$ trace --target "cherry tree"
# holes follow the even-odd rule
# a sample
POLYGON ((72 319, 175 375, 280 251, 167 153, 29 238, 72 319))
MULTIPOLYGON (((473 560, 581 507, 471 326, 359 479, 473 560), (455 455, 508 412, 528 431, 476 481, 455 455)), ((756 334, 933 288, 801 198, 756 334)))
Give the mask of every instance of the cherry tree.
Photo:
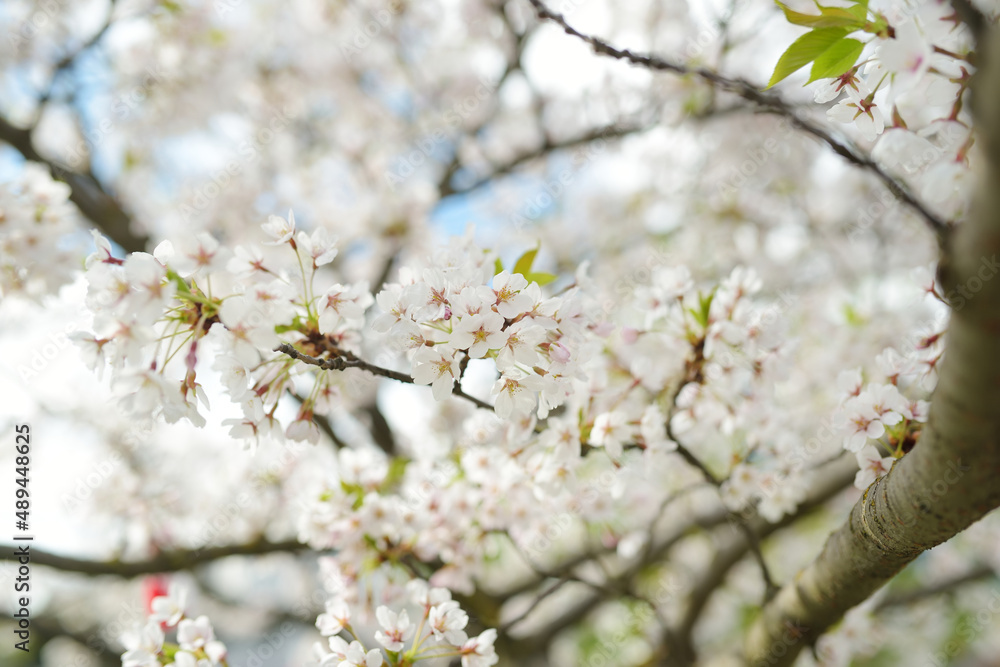
POLYGON ((217 665, 768 665, 982 664, 997 652, 1000 482, 1000 287, 992 280, 1000 268, 1000 53, 996 3, 964 0, 833 0, 823 3, 554 0, 381 1, 145 0, 76 3, 13 1, 1 9, 4 98, 0 108, 0 274, 6 431, 31 423, 31 457, 6 447, 3 459, 30 471, 33 527, 30 645, 8 651, 11 664, 211 667, 217 665))

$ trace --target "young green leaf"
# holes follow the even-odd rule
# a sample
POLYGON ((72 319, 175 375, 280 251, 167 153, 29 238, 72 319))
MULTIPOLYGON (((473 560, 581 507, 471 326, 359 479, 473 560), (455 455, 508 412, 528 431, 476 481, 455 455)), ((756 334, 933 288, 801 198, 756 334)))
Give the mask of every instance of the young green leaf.
POLYGON ((556 280, 557 276, 553 274, 545 272, 534 272, 524 276, 530 282, 536 282, 540 286, 546 285, 556 280))
POLYGON ((526 276, 531 272, 531 267, 540 247, 540 245, 526 252, 517 260, 511 272, 513 274, 520 274, 526 276))
POLYGON ((775 1, 783 11, 787 20, 793 24, 813 28, 849 28, 853 30, 862 29, 866 23, 867 3, 859 3, 849 8, 827 7, 816 4, 822 13, 818 15, 807 14, 793 10, 783 3, 777 0, 775 1))
POLYGON ((771 87, 807 64, 815 60, 848 34, 848 30, 844 28, 817 28, 798 38, 780 57, 767 87, 771 87))
POLYGON ((850 38, 845 38, 834 44, 815 60, 808 83, 825 78, 839 77, 854 66, 864 47, 864 43, 850 38))

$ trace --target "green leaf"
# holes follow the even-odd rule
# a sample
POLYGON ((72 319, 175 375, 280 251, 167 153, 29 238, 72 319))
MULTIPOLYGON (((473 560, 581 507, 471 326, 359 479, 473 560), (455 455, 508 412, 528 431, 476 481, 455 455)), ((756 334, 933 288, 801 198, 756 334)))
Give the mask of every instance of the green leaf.
POLYGON ((767 88, 771 87, 807 64, 820 56, 836 43, 845 37, 848 32, 846 28, 817 28, 798 38, 783 54, 780 58, 769 82, 767 88))
POLYGON ((290 324, 275 325, 275 333, 285 333, 291 331, 302 331, 303 327, 303 320, 300 315, 296 315, 290 324))
POLYGON ((498 256, 495 261, 495 274, 493 275, 496 275, 503 271, 504 269, 502 262, 498 256))
POLYGON ((193 296, 187 283, 179 274, 172 270, 168 269, 166 274, 169 281, 174 283, 177 289, 177 293, 183 296, 188 297, 193 296))
POLYGON ((533 262, 540 248, 540 244, 535 247, 535 248, 524 253, 516 262, 511 272, 513 274, 519 274, 526 276, 530 273, 533 262))
POLYGON ((854 39, 846 38, 835 43, 821 55, 815 59, 808 83, 825 78, 839 77, 854 66, 864 47, 864 43, 854 39))
POLYGON ((777 0, 776 2, 783 11, 787 20, 793 24, 813 28, 850 28, 854 30, 863 28, 866 22, 867 4, 858 4, 850 8, 828 7, 817 5, 821 12, 819 15, 807 14, 793 10, 783 3, 777 0))
POLYGON ((717 288, 713 288, 706 296, 700 292, 698 294, 698 309, 693 308, 689 308, 688 311, 694 319, 702 328, 706 328, 708 324, 711 305, 715 296, 717 288))
POLYGON ((364 501, 365 492, 362 486, 358 484, 341 481, 341 487, 345 494, 353 497, 352 508, 356 510, 361 507, 364 501))
MULTIPOLYGON (((866 22, 868 4, 868 0, 847 0, 855 6, 844 8, 841 10, 847 12, 862 22, 866 22)), ((816 2, 817 7, 821 9, 821 13, 825 9, 841 9, 841 8, 824 8, 816 2)))
POLYGON ((862 24, 866 22, 867 18, 867 1, 863 3, 858 3, 853 7, 847 8, 846 11, 854 16, 862 24))
POLYGON ((866 323, 864 316, 857 311, 850 303, 844 305, 844 313, 847 324, 852 327, 860 327, 866 323))
POLYGON ((380 486, 380 490, 385 491, 393 488, 403 477, 410 460, 401 456, 397 456, 390 460, 388 471, 383 481, 380 486))
POLYGON ((536 282, 540 286, 546 285, 556 280, 557 276, 553 274, 545 272, 539 272, 535 273, 530 273, 524 277, 530 282, 536 282))

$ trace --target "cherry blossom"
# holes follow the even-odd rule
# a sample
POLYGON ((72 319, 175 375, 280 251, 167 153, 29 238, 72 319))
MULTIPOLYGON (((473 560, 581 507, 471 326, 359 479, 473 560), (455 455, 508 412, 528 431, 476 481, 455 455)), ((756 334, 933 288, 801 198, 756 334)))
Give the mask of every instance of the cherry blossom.
POLYGON ((501 333, 501 328, 504 323, 503 317, 496 313, 489 312, 465 316, 454 326, 450 340, 452 346, 459 349, 468 349, 469 358, 482 358, 491 349, 499 349, 505 342, 505 338, 501 333))
POLYGON ((463 645, 467 638, 467 634, 463 631, 468 622, 468 615, 459 608, 458 602, 452 601, 446 601, 432 607, 429 612, 428 623, 435 639, 455 645, 463 645))
POLYGON ((296 230, 294 212, 290 210, 287 219, 274 215, 269 216, 268 221, 261 227, 267 235, 271 237, 270 241, 264 242, 268 245, 279 245, 291 241, 296 230))
POLYGON ((413 369, 414 382, 418 384, 431 385, 435 400, 445 400, 452 391, 456 380, 460 376, 459 363, 455 357, 454 350, 447 346, 435 346, 431 348, 422 347, 416 352, 413 359, 414 364, 413 369))
POLYGON ((170 627, 176 626, 184 615, 184 609, 188 592, 176 582, 172 582, 167 596, 161 596, 153 598, 151 605, 152 612, 150 618, 163 623, 170 627))
POLYGON ((887 473, 895 460, 893 457, 882 457, 874 446, 867 445, 855 453, 857 458, 860 469, 855 477, 854 486, 859 489, 865 489, 877 479, 887 473))
POLYGON ((515 418, 519 416, 525 416, 534 409, 536 400, 535 391, 540 388, 540 380, 536 377, 518 370, 514 370, 503 374, 495 383, 492 392, 496 399, 495 407, 497 415, 503 419, 515 418))
POLYGON ((502 271, 494 277, 492 288, 496 295, 496 306, 497 312, 504 317, 510 319, 528 311, 533 306, 530 294, 521 292, 528 286, 527 280, 519 274, 512 274, 502 271))
POLYGON ((828 116, 831 121, 848 124, 854 123, 868 141, 873 141, 883 132, 885 125, 881 109, 873 100, 874 94, 865 88, 855 89, 847 86, 846 90, 848 97, 837 104, 828 111, 828 116))
POLYGON ((136 634, 126 634, 123 638, 127 651, 122 656, 122 667, 160 667, 158 656, 163 647, 164 635, 158 622, 154 620, 143 626, 136 634))
POLYGON ((620 411, 613 411, 598 415, 595 420, 591 436, 591 442, 597 446, 604 447, 610 456, 617 459, 622 455, 623 445, 631 440, 633 431, 625 414, 620 411))
POLYGON ((316 625, 322 635, 327 636, 337 635, 350 624, 350 610, 346 602, 340 598, 327 601, 326 606, 326 611, 317 616, 316 625))
POLYGON ((496 630, 488 629, 475 638, 471 638, 464 643, 461 648, 462 662, 462 667, 489 667, 497 663, 499 659, 493 646, 497 635, 496 630))
POLYGON ((376 616, 381 627, 380 631, 376 632, 376 640, 390 651, 399 652, 403 647, 405 642, 413 635, 414 629, 411 625, 406 611, 395 612, 381 605, 376 611, 376 616))

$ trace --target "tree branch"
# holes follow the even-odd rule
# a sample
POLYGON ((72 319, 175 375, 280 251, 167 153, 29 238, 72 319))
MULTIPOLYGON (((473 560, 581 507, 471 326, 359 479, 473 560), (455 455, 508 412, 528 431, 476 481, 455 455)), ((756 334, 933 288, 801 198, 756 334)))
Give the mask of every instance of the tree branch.
POLYGON ((389 456, 395 456, 397 452, 396 447, 396 441, 392 429, 378 405, 377 400, 361 408, 371 421, 370 433, 375 444, 389 456))
POLYGON ((70 199, 84 215, 113 241, 128 252, 137 252, 145 250, 149 237, 131 231, 131 217, 114 198, 108 194, 93 175, 71 171, 40 155, 34 148, 30 129, 19 129, 0 116, 0 140, 10 145, 27 160, 43 164, 48 167, 53 178, 65 182, 71 189, 70 199))
MULTIPOLYGON (((806 498, 793 513, 774 525, 759 519, 752 522, 751 529, 759 532, 754 535, 764 537, 790 525, 804 516, 816 510, 853 483, 857 464, 851 459, 841 459, 833 466, 831 471, 815 484, 806 498)), ((639 559, 614 578, 608 585, 612 588, 629 585, 637 575, 650 565, 663 561, 670 549, 690 534, 692 527, 699 526, 706 529, 714 528, 735 520, 728 509, 722 508, 710 515, 697 518, 692 522, 673 528, 639 559)), ((563 612, 559 617, 530 635, 519 639, 519 647, 534 651, 553 639, 557 633, 582 619, 600 602, 601 596, 596 591, 563 612)), ((562 563, 548 572, 551 576, 557 577, 596 555, 586 554, 562 563)), ((675 655, 681 642, 675 629, 665 627, 661 639, 665 640, 675 655)), ((707 592, 703 593, 704 599, 698 607, 703 608, 708 596, 722 583, 722 578, 712 579, 706 575, 703 587, 707 592)), ((750 542, 743 534, 736 538, 743 548, 740 556, 732 564, 739 561, 750 549, 750 542)), ((701 609, 692 614, 692 627, 701 609)), ((689 597, 689 605, 694 603, 694 599, 689 597)), ((739 531, 737 524, 730 527, 739 531)))
POLYGON ((720 90, 732 93, 757 105, 761 110, 784 117, 795 127, 818 139, 847 161, 874 174, 889 190, 893 195, 920 215, 938 238, 939 244, 943 244, 951 225, 932 212, 901 183, 888 174, 872 159, 846 143, 837 140, 828 130, 799 116, 787 102, 777 95, 763 92, 758 87, 745 80, 726 77, 713 70, 671 62, 655 56, 636 54, 627 49, 621 50, 598 38, 582 33, 570 26, 562 15, 551 11, 539 0, 528 0, 534 7, 538 16, 556 23, 568 34, 584 41, 597 53, 654 70, 671 72, 683 76, 694 76, 720 90))
POLYGON ((591 143, 601 139, 618 138, 642 132, 651 128, 652 124, 641 124, 625 126, 611 124, 601 127, 592 129, 581 135, 560 141, 553 141, 547 140, 540 146, 534 149, 523 153, 500 165, 496 165, 491 172, 465 187, 453 188, 449 185, 443 187, 441 191, 442 197, 452 194, 471 192, 489 183, 499 177, 510 174, 522 165, 543 157, 557 150, 563 150, 591 143))
MULTIPOLYGON (((680 393, 689 382, 702 382, 703 374, 705 341, 703 337, 694 346, 695 358, 688 361, 685 375, 674 390, 670 403, 670 411, 666 417, 665 430, 668 439, 676 443, 678 452, 685 461, 700 471, 706 481, 720 491, 724 481, 709 470, 706 465, 686 448, 673 430, 672 423, 680 393)), ((745 536, 749 546, 758 564, 765 587, 765 601, 769 600, 778 590, 762 553, 757 536, 744 517, 732 511, 729 518, 735 521, 745 536)))
POLYGON ((670 655, 671 665, 692 665, 695 659, 693 640, 693 631, 712 595, 723 584, 731 569, 745 557, 748 552, 759 551, 760 541, 789 526, 820 507, 831 498, 852 484, 857 471, 857 464, 853 458, 846 457, 835 460, 816 483, 813 493, 792 514, 786 515, 776 523, 771 523, 759 517, 738 524, 741 530, 718 549, 712 562, 696 581, 689 594, 687 607, 674 635, 676 643, 670 655))
MULTIPOLYGON (((302 353, 289 344, 283 343, 274 349, 304 363, 316 366, 324 370, 344 370, 348 368, 358 368, 374 375, 385 377, 409 384, 415 384, 413 378, 406 374, 388 369, 363 361, 348 351, 339 351, 340 356, 329 358, 319 359, 302 353)), ((465 399, 484 409, 493 410, 493 406, 464 392, 457 381, 452 391, 454 395, 465 399)))
POLYGON ((979 565, 964 573, 931 585, 914 590, 901 592, 887 596, 875 606, 875 612, 895 607, 907 606, 927 598, 954 591, 956 589, 971 583, 977 583, 987 579, 997 578, 997 574, 993 568, 987 565, 979 565))
MULTIPOLYGON (((504 69, 496 84, 494 90, 498 91, 512 73, 521 69, 523 53, 530 33, 528 28, 523 32, 518 32, 511 22, 506 10, 507 0, 501 0, 495 7, 504 26, 514 38, 512 57, 508 60, 504 69)), ((458 142, 455 142, 455 150, 450 161, 445 167, 438 180, 437 187, 440 198, 444 198, 452 194, 468 191, 474 188, 454 189, 451 184, 452 178, 462 166, 458 148, 458 142)), ((464 135, 474 137, 495 119, 500 105, 494 104, 488 116, 475 126, 464 132, 464 135)))
POLYGON ((38 114, 51 97, 56 79, 60 73, 72 67, 81 54, 95 45, 103 38, 113 24, 113 18, 118 0, 110 0, 107 15, 101 27, 89 38, 73 51, 68 53, 55 63, 52 74, 49 80, 49 84, 40 96, 38 104, 38 114))
POLYGON ((928 421, 915 448, 895 463, 889 473, 869 487, 843 526, 829 538, 821 554, 773 599, 750 629, 745 646, 745 657, 752 665, 764 660, 777 667, 791 665, 803 646, 810 644, 852 607, 866 599, 926 549, 946 541, 1000 505, 1000 372, 1000 281, 995 280, 1000 241, 1000 155, 1000 43, 996 29, 985 43, 987 64, 973 90, 973 106, 985 158, 982 186, 973 202, 969 221, 958 227, 944 249, 938 273, 946 292, 977 285, 976 293, 953 310, 944 357, 939 366, 939 380, 931 404, 928 421), (789 624, 801 629, 801 636, 791 643, 784 641, 789 624), (784 649, 779 657, 773 650, 780 642, 784 649))
MULTIPOLYGON (((141 561, 94 561, 62 556, 45 551, 32 548, 30 554, 32 563, 50 567, 61 571, 78 573, 90 576, 111 575, 128 578, 143 575, 191 569, 196 566, 231 556, 248 555, 259 555, 283 552, 294 552, 308 550, 307 546, 295 540, 273 542, 262 538, 250 543, 208 547, 200 549, 164 551, 149 560, 141 561)), ((5 555, 13 553, 15 546, 10 544, 0 546, 5 555)))
MULTIPOLYGON (((117 244, 129 252, 144 251, 149 238, 131 231, 131 217, 90 172, 76 172, 43 157, 35 150, 32 139, 33 126, 25 129, 15 127, 0 116, 0 140, 8 144, 16 150, 27 160, 43 164, 48 167, 52 177, 67 184, 71 188, 70 200, 76 205, 80 212, 117 244)), ((36 119, 50 98, 56 77, 73 65, 80 54, 94 46, 105 36, 112 25, 117 0, 112 0, 105 20, 100 29, 76 49, 55 63, 49 85, 39 97, 36 119)))

